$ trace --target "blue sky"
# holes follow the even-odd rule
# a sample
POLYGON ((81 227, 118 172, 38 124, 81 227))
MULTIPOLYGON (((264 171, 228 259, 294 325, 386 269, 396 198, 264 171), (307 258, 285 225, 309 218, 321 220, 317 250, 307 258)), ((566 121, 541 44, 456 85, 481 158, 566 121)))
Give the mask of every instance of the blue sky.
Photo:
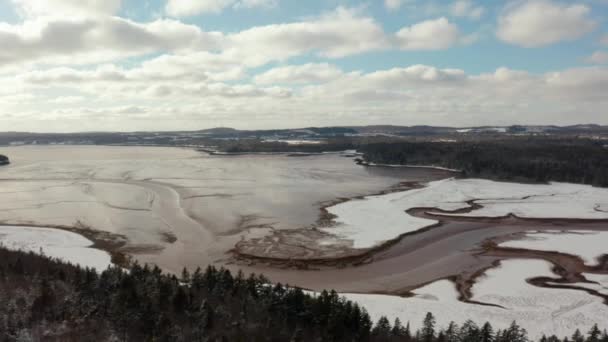
MULTIPOLYGON (((404 1, 402 6, 395 10, 387 10, 383 1, 364 1, 310 0, 308 1, 282 1, 278 6, 257 8, 245 10, 228 7, 220 13, 204 13, 195 16, 183 18, 184 22, 193 24, 205 29, 226 32, 236 32, 256 26, 293 22, 334 10, 338 6, 360 8, 379 22, 387 32, 394 32, 405 26, 412 25, 423 20, 446 16, 466 33, 481 35, 476 43, 457 47, 444 51, 389 51, 350 56, 335 62, 349 70, 359 70, 372 71, 382 68, 397 67, 407 64, 430 64, 440 67, 456 67, 471 72, 490 72, 502 66, 539 73, 568 67, 589 65, 585 59, 598 49, 598 43, 607 30, 608 2, 596 1, 579 2, 592 8, 591 17, 597 22, 598 28, 593 32, 579 39, 533 48, 524 48, 503 42, 495 38, 497 19, 502 11, 509 2, 498 0, 476 1, 477 5, 483 6, 484 14, 478 19, 450 15, 450 8, 454 1, 404 1)), ((122 15, 138 20, 151 20, 162 14, 166 1, 160 0, 149 0, 147 10, 135 2, 127 2, 121 11, 122 15)), ((315 61, 314 56, 308 56, 301 61, 315 61)))
POLYGON ((522 123, 572 124, 582 122, 608 123, 605 95, 608 85, 608 0, 559 1, 555 0, 448 0, 442 1, 396 0, 359 1, 321 0, 301 1, 275 0, 0 0, 0 78, 0 118, 0 124, 8 130, 67 131, 95 128, 110 130, 206 128, 222 123, 242 127, 294 127, 312 125, 361 124, 445 124, 463 126, 522 123))

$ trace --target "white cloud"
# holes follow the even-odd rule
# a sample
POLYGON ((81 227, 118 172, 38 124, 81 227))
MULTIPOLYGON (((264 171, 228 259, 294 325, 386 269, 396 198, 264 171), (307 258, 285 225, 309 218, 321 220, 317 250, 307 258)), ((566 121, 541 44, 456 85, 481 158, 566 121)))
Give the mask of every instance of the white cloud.
POLYGON ((64 19, 45 17, 28 20, 18 25, 0 24, 0 44, 3 48, 0 52, 0 66, 9 64, 30 62, 43 60, 46 64, 59 63, 84 64, 161 51, 206 50, 217 49, 222 34, 202 32, 197 26, 184 24, 173 20, 158 20, 147 23, 139 23, 116 17, 64 19))
POLYGON ((56 104, 70 104, 79 103, 85 101, 85 97, 81 96, 62 96, 51 99, 49 102, 56 104))
POLYGON ((235 8, 272 8, 278 6, 278 1, 280 0, 243 0, 236 2, 234 5, 235 8))
MULTIPOLYGON (((548 73, 545 77, 545 81, 548 87, 561 95, 565 99, 588 100, 593 100, 594 104, 607 103, 606 94, 608 91, 608 69, 600 67, 588 67, 586 68, 575 68, 557 72, 548 73)), ((601 106, 597 108, 598 112, 602 107, 601 106)))
POLYGON ((608 46, 608 34, 603 35, 600 39, 600 44, 607 46, 608 46))
MULTIPOLYGON (((206 32, 199 27, 174 20, 161 19, 149 22, 138 22, 114 16, 121 2, 52 0, 28 3, 30 7, 18 6, 24 15, 22 24, 0 23, 0 126, 13 130, 84 130, 83 121, 93 129, 181 129, 216 125, 213 120, 220 120, 227 125, 257 127, 354 124, 435 124, 466 125, 529 123, 569 123, 573 120, 595 122, 607 119, 597 113, 608 107, 608 69, 601 67, 580 68, 537 74, 502 67, 488 74, 470 74, 461 69, 413 65, 369 72, 341 70, 335 59, 358 54, 394 49, 410 50, 440 50, 469 41, 472 36, 464 36, 456 25, 445 18, 423 21, 401 29, 397 33, 385 32, 381 24, 363 10, 338 7, 335 11, 295 21, 254 27, 230 33, 206 32), (306 60, 312 54, 314 62, 290 66, 290 59, 306 60), (266 65, 273 67, 256 74, 256 68, 266 65), (75 14, 61 17, 62 12, 75 14)), ((579 5, 566 5, 545 1, 521 2, 507 7, 503 15, 522 25, 535 22, 522 29, 538 30, 557 40, 554 28, 545 22, 560 19, 560 25, 586 27, 572 18, 588 18, 592 15, 579 5), (532 3, 550 8, 546 12, 550 19, 542 19, 540 23, 521 13, 532 3)), ((441 13, 476 19, 476 1, 448 2, 440 6, 441 13)), ((274 2, 263 0, 232 0, 225 8, 272 6, 274 2)), ((414 2, 398 1, 403 6, 414 6, 414 2)), ((547 42, 547 37, 534 42, 547 42)))
POLYGON ((385 0, 384 3, 385 6, 388 10, 393 11, 398 10, 402 5, 404 1, 402 0, 385 0))
POLYGON ((414 65, 404 68, 395 68, 387 70, 376 71, 365 75, 364 79, 379 88, 390 89, 399 88, 401 85, 414 83, 419 85, 430 84, 434 86, 441 84, 445 85, 454 84, 458 84, 466 80, 466 75, 464 71, 459 69, 439 69, 431 66, 423 65, 414 65))
POLYGON ((243 9, 256 8, 268 8, 277 6, 279 0, 168 0, 165 9, 166 13, 171 16, 178 17, 196 16, 197 15, 211 13, 219 13, 227 8, 232 7, 236 9, 245 8, 243 9))
POLYGON ((223 53, 248 60, 250 65, 261 65, 270 60, 277 60, 282 61, 292 57, 315 51, 320 56, 334 58, 381 49, 388 47, 388 42, 381 26, 373 18, 360 16, 355 10, 340 7, 335 11, 310 20, 293 23, 262 26, 252 28, 229 36, 231 48, 223 53))
POLYGON ((240 127, 263 127, 284 126, 287 121, 290 126, 322 125, 367 124, 400 124, 471 125, 529 123, 571 124, 577 121, 607 123, 599 113, 608 105, 608 69, 600 67, 570 69, 538 75, 502 67, 491 73, 476 75, 457 69, 442 69, 426 65, 415 65, 371 72, 343 72, 331 65, 291 66, 281 66, 264 81, 251 84, 244 79, 234 85, 206 79, 180 78, 151 81, 151 78, 136 78, 141 67, 134 70, 119 70, 127 77, 127 81, 111 76, 112 68, 108 66, 83 74, 83 70, 70 70, 80 73, 78 83, 65 76, 68 70, 47 72, 55 76, 46 83, 24 84, 26 77, 0 79, 0 90, 10 83, 12 89, 22 89, 0 96, 0 113, 10 113, 14 116, 0 115, 0 121, 5 127, 47 130, 57 126, 57 130, 83 130, 83 125, 77 120, 84 117, 106 129, 179 129, 212 126, 216 117, 228 125, 240 127), (30 100, 37 89, 64 89, 65 96, 82 96, 96 99, 95 107, 70 107, 70 103, 56 104, 57 108, 37 107, 39 102, 30 100), (295 89, 275 86, 284 79, 307 82, 295 89), (53 125, 41 124, 45 120, 52 120, 53 125), (15 99, 27 99, 17 103, 15 99))
POLYGON ((256 76, 255 75, 254 82, 258 84, 298 84, 319 83, 333 80, 342 75, 342 71, 335 66, 326 63, 316 64, 309 63, 302 65, 277 67, 256 76))
POLYGON ((166 7, 167 14, 177 17, 186 16, 192 16, 207 13, 218 13, 222 11, 233 4, 235 0, 168 0, 166 7))
MULTIPOLYGON (((186 57, 172 57, 176 63, 186 63, 195 68, 200 61, 203 65, 218 64, 245 67, 258 67, 274 61, 282 62, 294 57, 310 54, 333 59, 373 51, 392 49, 415 50, 430 50, 445 49, 460 41, 464 42, 466 38, 461 37, 458 27, 444 18, 422 22, 402 29, 395 35, 386 34, 381 25, 369 16, 362 15, 361 10, 339 7, 334 11, 297 22, 253 27, 236 33, 205 32, 197 26, 170 19, 159 19, 151 22, 141 23, 113 16, 63 18, 51 16, 32 18, 15 25, 0 23, 0 45, 6 48, 0 50, 0 67, 3 71, 12 66, 28 66, 36 63, 81 65, 100 63, 153 53, 170 54, 186 57)), ((234 69, 226 77, 240 73, 234 69)))
POLYGON ((410 27, 404 27, 396 33, 397 42, 399 47, 404 50, 439 50, 448 48, 458 43, 461 38, 460 31, 457 26, 451 23, 444 17, 437 19, 424 21, 416 24, 410 27))
POLYGON ((17 12, 23 16, 30 17, 34 17, 46 15, 63 16, 69 17, 72 16, 110 15, 114 14, 121 8, 121 0, 12 0, 16 8, 17 12))
POLYGON ((608 52, 604 51, 597 51, 587 58, 587 62, 595 64, 608 64, 608 52))
POLYGON ((588 6, 581 4, 564 4, 546 0, 531 0, 529 1, 521 1, 507 7, 504 12, 499 18, 497 36, 502 40, 509 43, 526 47, 539 47, 563 41, 574 40, 594 30, 598 24, 590 17, 591 10, 588 6))
POLYGON ((476 5, 470 0, 457 0, 451 5, 450 11, 453 16, 460 17, 465 17, 476 20, 481 18, 485 12, 484 7, 476 5))

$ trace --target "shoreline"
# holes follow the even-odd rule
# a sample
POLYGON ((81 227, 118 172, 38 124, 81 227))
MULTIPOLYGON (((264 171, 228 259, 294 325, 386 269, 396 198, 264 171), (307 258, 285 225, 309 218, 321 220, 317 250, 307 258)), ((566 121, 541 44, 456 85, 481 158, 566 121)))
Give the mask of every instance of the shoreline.
POLYGON ((108 232, 106 231, 96 230, 86 227, 77 227, 57 225, 26 224, 20 223, 12 224, 4 222, 0 223, 0 227, 12 227, 35 228, 41 228, 61 230, 80 235, 94 243, 89 247, 107 252, 111 257, 112 263, 123 268, 129 268, 133 260, 131 255, 121 250, 127 244, 127 240, 125 236, 108 232))
MULTIPOLYGON (((407 232, 368 248, 345 248, 346 252, 334 256, 328 255, 301 258, 292 256, 286 257, 268 256, 268 246, 259 246, 260 240, 270 238, 273 242, 280 241, 288 234, 312 234, 316 236, 324 236, 330 238, 336 238, 340 241, 348 241, 320 228, 332 227, 335 223, 336 216, 330 213, 327 208, 350 201, 363 199, 371 197, 425 188, 426 185, 420 182, 402 182, 390 188, 376 193, 345 198, 341 198, 325 203, 319 208, 320 212, 316 224, 311 227, 307 227, 291 230, 276 230, 270 235, 257 240, 253 240, 249 245, 264 249, 260 252, 246 251, 252 246, 246 247, 248 241, 240 241, 231 252, 237 259, 249 259, 276 263, 281 264, 284 260, 301 267, 303 263, 328 266, 332 264, 343 265, 349 262, 353 265, 359 264, 378 252, 384 251, 407 236, 421 234, 435 228, 443 227, 451 222, 494 223, 499 225, 514 224, 524 225, 545 224, 555 225, 572 224, 585 224, 608 223, 608 219, 578 218, 523 217, 511 213, 503 216, 466 216, 458 215, 472 212, 485 207, 477 202, 486 199, 473 199, 465 201, 468 207, 454 210, 445 210, 435 207, 415 207, 403 210, 413 217, 429 219, 437 222, 412 231, 407 232)), ((323 248, 319 248, 316 252, 323 253, 323 248)), ((307 250, 314 250, 314 247, 307 246, 307 250)), ((319 243, 316 247, 322 247, 319 243)))

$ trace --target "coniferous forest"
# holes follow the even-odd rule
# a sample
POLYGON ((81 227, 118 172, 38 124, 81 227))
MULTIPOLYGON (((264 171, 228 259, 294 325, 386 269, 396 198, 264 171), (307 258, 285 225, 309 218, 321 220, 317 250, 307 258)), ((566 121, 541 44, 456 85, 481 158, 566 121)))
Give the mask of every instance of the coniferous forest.
POLYGON ((379 164, 430 165, 462 170, 465 176, 487 178, 500 180, 541 182, 554 181, 587 184, 604 187, 608 186, 608 147, 601 142, 579 139, 574 140, 530 138, 499 141, 467 142, 405 142, 372 144, 359 146, 359 151, 363 152, 365 161, 379 164))
MULTIPOLYGON (((407 322, 391 322, 385 318, 373 323, 364 308, 343 299, 334 291, 325 291, 314 297, 300 290, 279 284, 271 285, 263 276, 232 274, 227 270, 210 267, 204 271, 184 272, 180 277, 164 274, 156 267, 134 265, 128 272, 116 267, 98 273, 29 253, 15 252, 0 248, 0 341, 340 341, 421 341, 428 342, 451 341, 508 342, 529 341, 524 330, 514 323, 506 330, 496 330, 488 323, 465 322, 461 327, 454 324, 439 330, 432 313, 427 313, 421 330, 413 331, 407 322)), ((569 338, 543 337, 542 341, 608 342, 606 331, 595 327, 588 332, 575 331, 569 338)))

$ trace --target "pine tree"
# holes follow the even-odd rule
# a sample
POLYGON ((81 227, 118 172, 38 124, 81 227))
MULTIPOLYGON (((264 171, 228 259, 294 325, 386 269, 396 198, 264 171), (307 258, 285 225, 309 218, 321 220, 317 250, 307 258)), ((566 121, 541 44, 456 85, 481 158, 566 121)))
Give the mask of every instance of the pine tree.
POLYGON ((493 329, 490 323, 486 322, 481 329, 480 334, 480 341, 483 342, 490 342, 494 341, 494 336, 493 329))
POLYGON ((372 331, 372 336, 379 340, 388 340, 388 339, 391 334, 391 328, 390 323, 386 317, 382 315, 374 327, 372 331))
POLYGON ((601 337, 602 333, 599 329, 597 324, 595 324, 590 330, 588 333, 588 338, 587 336, 586 342, 600 342, 601 337))
POLYGON ((448 327, 445 331, 446 342, 458 342, 459 340, 459 336, 460 332, 458 326, 452 320, 448 326, 448 327))
POLYGON ((435 326, 436 322, 435 318, 431 312, 427 313, 423 322, 423 327, 421 332, 422 338, 424 342, 432 342, 435 337, 435 326))
POLYGON ((528 341, 527 337, 527 333, 525 329, 520 328, 514 320, 509 328, 503 331, 498 341, 503 342, 526 342, 528 341))
POLYGON ((191 283, 191 276, 188 270, 184 267, 182 271, 180 282, 181 280, 182 284, 185 284, 190 285, 191 283))
POLYGON ((406 333, 405 329, 402 324, 399 318, 396 318, 394 322, 393 327, 391 333, 392 336, 397 338, 402 339, 405 337, 405 333, 406 333))
POLYGON ((473 321, 469 320, 467 320, 462 326, 460 329, 460 341, 467 342, 475 342, 479 340, 480 338, 480 331, 478 327, 473 321))
POLYGON ((406 325, 404 333, 404 341, 407 342, 411 341, 412 339, 412 337, 410 325, 409 320, 408 323, 406 325))
POLYGON ((573 342, 584 342, 585 338, 584 337, 580 331, 579 329, 576 329, 575 333, 573 334, 571 338, 573 342))

